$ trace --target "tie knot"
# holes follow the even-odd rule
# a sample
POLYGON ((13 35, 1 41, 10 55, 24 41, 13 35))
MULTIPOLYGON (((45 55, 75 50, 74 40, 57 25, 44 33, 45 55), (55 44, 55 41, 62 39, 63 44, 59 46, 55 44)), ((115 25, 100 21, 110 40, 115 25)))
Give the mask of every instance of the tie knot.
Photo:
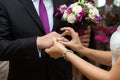
POLYGON ((40 3, 44 1, 42 0, 40 0, 40 3))

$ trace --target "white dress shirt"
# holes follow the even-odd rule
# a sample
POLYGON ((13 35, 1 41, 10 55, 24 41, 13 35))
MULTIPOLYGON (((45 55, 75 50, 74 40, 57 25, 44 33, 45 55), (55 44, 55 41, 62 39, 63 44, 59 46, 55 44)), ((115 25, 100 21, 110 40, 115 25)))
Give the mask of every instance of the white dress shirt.
POLYGON ((105 5, 105 12, 107 13, 112 11, 113 5, 113 4, 109 5, 105 5))
MULTIPOLYGON (((48 16, 49 23, 50 27, 50 31, 52 31, 53 25, 53 15, 54 9, 53 8, 53 4, 52 0, 43 0, 43 2, 46 8, 48 16)), ((39 10, 39 0, 32 0, 32 1, 37 12, 40 17, 39 10)), ((41 56, 41 52, 38 48, 39 56, 40 58, 41 56)))
MULTIPOLYGON (((54 8, 53 10, 53 4, 52 0, 43 0, 45 6, 47 11, 49 23, 50 27, 50 31, 52 31, 53 25, 53 12, 54 8)), ((33 3, 38 14, 40 17, 39 10, 39 0, 32 0, 33 3)))

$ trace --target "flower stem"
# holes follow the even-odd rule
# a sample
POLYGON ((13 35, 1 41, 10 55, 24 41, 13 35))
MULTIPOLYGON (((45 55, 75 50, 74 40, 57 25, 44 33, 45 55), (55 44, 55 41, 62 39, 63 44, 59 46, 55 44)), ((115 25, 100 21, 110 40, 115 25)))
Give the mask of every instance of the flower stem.
POLYGON ((84 3, 84 0, 78 0, 79 3, 84 3))

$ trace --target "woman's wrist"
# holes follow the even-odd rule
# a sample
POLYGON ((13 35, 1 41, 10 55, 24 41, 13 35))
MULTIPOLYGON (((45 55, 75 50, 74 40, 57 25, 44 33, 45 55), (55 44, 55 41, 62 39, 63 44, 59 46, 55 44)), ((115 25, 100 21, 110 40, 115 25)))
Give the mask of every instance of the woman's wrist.
POLYGON ((63 58, 68 61, 66 57, 67 54, 72 53, 74 52, 71 50, 66 50, 63 54, 63 58))
POLYGON ((76 52, 80 52, 81 54, 82 50, 83 52, 84 46, 78 46, 74 49, 76 52))
POLYGON ((78 53, 83 53, 83 55, 86 50, 86 47, 82 46, 83 47, 79 47, 77 50, 78 53))

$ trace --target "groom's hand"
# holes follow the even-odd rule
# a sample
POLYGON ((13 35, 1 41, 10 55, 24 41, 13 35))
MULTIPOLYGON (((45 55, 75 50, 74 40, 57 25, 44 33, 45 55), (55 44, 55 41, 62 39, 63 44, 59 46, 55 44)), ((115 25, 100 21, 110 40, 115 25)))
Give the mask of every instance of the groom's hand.
POLYGON ((53 38, 55 37, 59 37, 60 35, 60 34, 56 32, 52 32, 46 35, 41 37, 37 37, 37 45, 38 49, 51 48, 49 47, 53 46, 53 38))

